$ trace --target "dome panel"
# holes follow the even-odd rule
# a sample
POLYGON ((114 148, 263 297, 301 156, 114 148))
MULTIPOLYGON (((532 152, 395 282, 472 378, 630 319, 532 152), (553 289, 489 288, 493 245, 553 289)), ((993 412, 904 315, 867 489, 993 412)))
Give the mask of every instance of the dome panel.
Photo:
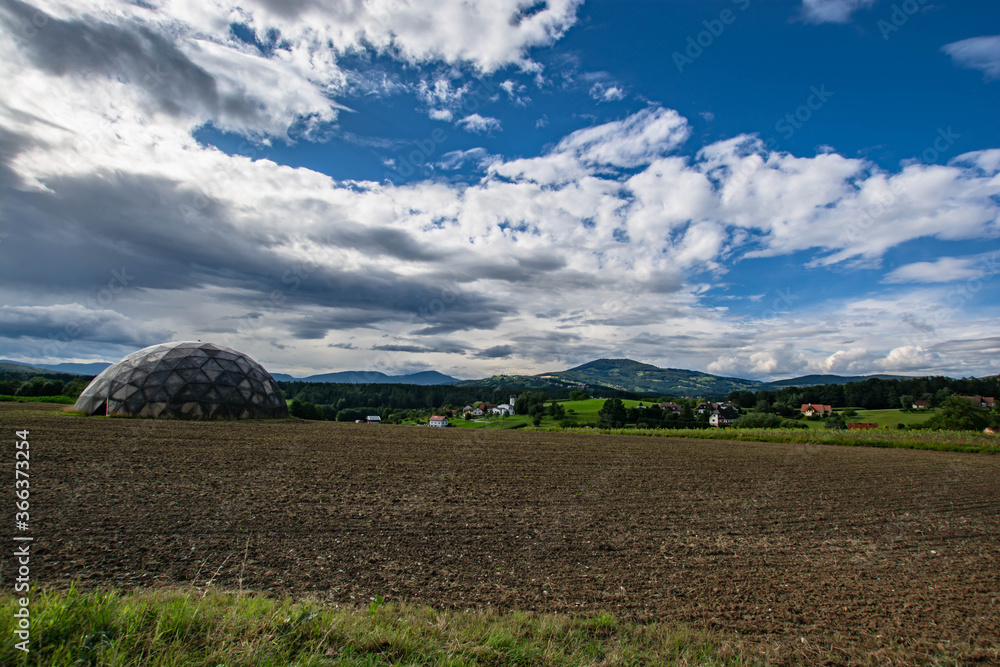
POLYGON ((101 373, 81 394, 74 408, 87 414, 110 414, 152 417, 199 418, 244 418, 287 417, 287 408, 282 394, 270 374, 252 359, 232 349, 209 343, 185 342, 152 346, 130 354, 101 373))

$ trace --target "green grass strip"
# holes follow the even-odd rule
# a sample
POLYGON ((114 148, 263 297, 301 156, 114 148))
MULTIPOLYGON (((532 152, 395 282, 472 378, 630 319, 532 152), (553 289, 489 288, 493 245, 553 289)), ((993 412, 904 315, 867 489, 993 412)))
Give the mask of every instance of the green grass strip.
POLYGON ((760 665, 747 657, 742 650, 714 634, 664 626, 620 623, 608 615, 593 617, 545 614, 446 611, 378 600, 365 609, 332 608, 317 602, 270 598, 254 594, 230 594, 189 590, 146 590, 124 593, 113 590, 84 592, 72 587, 69 591, 34 591, 31 598, 31 649, 27 654, 15 648, 13 614, 17 607, 11 595, 0 596, 0 664, 60 666, 101 665, 128 667, 225 666, 229 667, 425 665, 457 666, 546 665, 760 665))

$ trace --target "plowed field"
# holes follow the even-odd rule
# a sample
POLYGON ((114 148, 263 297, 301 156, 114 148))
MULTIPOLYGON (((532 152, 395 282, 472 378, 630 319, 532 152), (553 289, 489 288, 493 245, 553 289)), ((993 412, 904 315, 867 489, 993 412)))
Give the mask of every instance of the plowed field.
MULTIPOLYGON (((841 635, 846 643, 872 639, 990 645, 1000 643, 1000 456, 919 451, 716 441, 304 422, 201 423, 73 417, 53 413, 53 406, 0 405, 6 459, 13 462, 13 429, 31 428, 34 552, 32 576, 42 584, 129 587, 210 582, 221 588, 310 595, 338 602, 366 602, 374 595, 432 605, 614 614, 632 620, 666 620, 754 635, 793 637, 841 635)), ((12 465, 5 465, 5 495, 12 493, 12 465)))

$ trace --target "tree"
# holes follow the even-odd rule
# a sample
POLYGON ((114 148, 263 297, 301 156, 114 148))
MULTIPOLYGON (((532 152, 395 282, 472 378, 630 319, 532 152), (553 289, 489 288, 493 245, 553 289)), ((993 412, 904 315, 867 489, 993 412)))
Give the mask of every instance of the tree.
POLYGON ((66 385, 62 393, 64 396, 68 396, 74 398, 78 398, 85 388, 88 386, 89 382, 83 379, 75 379, 66 385))
POLYGON ((940 411, 923 424, 926 428, 935 429, 983 431, 989 424, 991 416, 988 410, 976 405, 971 401, 960 396, 951 396, 942 403, 940 411))
POLYGON ((317 405, 310 403, 302 402, 296 399, 292 401, 289 407, 289 414, 294 417, 301 419, 320 420, 324 420, 324 413, 317 405))
POLYGON ((585 392, 577 390, 569 392, 569 400, 576 401, 580 401, 585 400, 589 397, 585 392))
POLYGON ((533 417, 532 422, 535 427, 540 426, 542 419, 542 418, 541 414, 535 414, 533 417))
POLYGON ((916 399, 913 395, 905 394, 898 397, 903 411, 907 411, 912 409, 913 404, 916 399))
POLYGON ((622 401, 618 398, 612 398, 606 400, 598 414, 598 421, 600 426, 604 428, 619 428, 624 426, 626 417, 626 410, 622 401))

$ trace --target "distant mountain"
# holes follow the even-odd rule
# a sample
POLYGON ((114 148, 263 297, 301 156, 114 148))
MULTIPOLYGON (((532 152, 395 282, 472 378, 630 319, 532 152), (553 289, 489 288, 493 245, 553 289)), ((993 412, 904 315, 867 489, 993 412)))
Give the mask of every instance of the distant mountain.
POLYGON ((0 371, 11 372, 21 374, 41 374, 49 372, 48 369, 7 360, 0 360, 0 371))
POLYGON ((40 373, 50 372, 91 376, 97 375, 109 366, 109 363, 102 362, 86 363, 82 364, 74 363, 44 364, 27 364, 20 362, 5 360, 0 360, 0 370, 40 373))
POLYGON ((292 381, 359 384, 365 383, 384 384, 444 385, 458 383, 459 379, 434 371, 425 371, 411 374, 390 376, 378 371, 342 371, 308 376, 303 378, 293 378, 284 374, 271 374, 278 380, 287 377, 292 381))
POLYGON ((856 382, 862 382, 872 378, 881 380, 900 379, 910 379, 910 376, 890 375, 881 374, 862 376, 845 376, 820 374, 797 377, 763 384, 760 388, 768 390, 794 386, 799 387, 805 387, 832 384, 837 384, 841 385, 856 382))
POLYGON ((755 390, 761 388, 762 382, 713 375, 701 372, 681 369, 662 368, 628 359, 599 359, 567 370, 540 374, 536 377, 543 379, 555 379, 565 382, 637 392, 679 396, 714 396, 725 395, 734 390, 755 390))
POLYGON ((531 376, 519 375, 502 375, 476 380, 463 381, 460 385, 497 387, 542 388, 547 386, 566 387, 578 387, 592 393, 599 393, 601 389, 613 389, 622 391, 669 396, 723 396, 734 390, 756 390, 762 386, 762 382, 713 375, 696 371, 677 369, 666 369, 628 359, 600 359, 563 371, 554 371, 531 376))

